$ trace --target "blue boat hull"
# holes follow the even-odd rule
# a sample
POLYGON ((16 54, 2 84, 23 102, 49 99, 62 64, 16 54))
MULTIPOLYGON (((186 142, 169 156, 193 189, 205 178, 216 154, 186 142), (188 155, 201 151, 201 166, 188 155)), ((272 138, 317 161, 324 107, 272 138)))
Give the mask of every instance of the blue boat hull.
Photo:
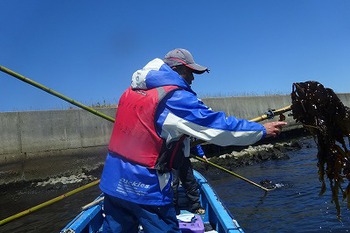
MULTIPOLYGON (((230 212, 226 209, 220 199, 208 183, 206 179, 198 172, 194 170, 194 174, 200 187, 200 194, 201 203, 203 207, 206 211, 206 213, 202 215, 196 215, 194 219, 199 218, 200 222, 203 222, 204 225, 209 226, 214 230, 219 233, 242 233, 244 232, 237 222, 233 217, 230 212)), ((61 233, 95 233, 102 232, 102 226, 103 220, 102 209, 103 201, 96 201, 98 203, 80 213, 69 223, 61 231, 61 233)), ((101 195, 95 200, 102 200, 103 196, 101 195)), ((186 229, 186 232, 191 232, 191 229, 186 229)), ((180 227, 187 225, 180 223, 180 227)))

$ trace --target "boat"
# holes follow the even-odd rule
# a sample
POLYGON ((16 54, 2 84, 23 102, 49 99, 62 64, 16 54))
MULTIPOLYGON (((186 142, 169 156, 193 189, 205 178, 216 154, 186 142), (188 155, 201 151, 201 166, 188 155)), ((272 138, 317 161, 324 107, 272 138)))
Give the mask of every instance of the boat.
MULTIPOLYGON (((186 199, 184 190, 180 185, 179 192, 179 202, 184 204, 180 205, 181 210, 179 215, 177 215, 179 222, 179 227, 183 233, 199 233, 203 232, 218 233, 243 233, 244 231, 240 226, 233 216, 224 205, 218 196, 203 175, 194 170, 194 175, 199 185, 200 195, 200 200, 202 205, 205 210, 205 214, 201 215, 194 214, 186 210, 186 199)), ((103 218, 102 208, 103 206, 103 194, 102 194, 92 202, 83 208, 83 210, 70 222, 61 230, 61 233, 95 233, 102 232, 103 218)), ((140 232, 142 232, 142 227, 140 227, 140 232)))

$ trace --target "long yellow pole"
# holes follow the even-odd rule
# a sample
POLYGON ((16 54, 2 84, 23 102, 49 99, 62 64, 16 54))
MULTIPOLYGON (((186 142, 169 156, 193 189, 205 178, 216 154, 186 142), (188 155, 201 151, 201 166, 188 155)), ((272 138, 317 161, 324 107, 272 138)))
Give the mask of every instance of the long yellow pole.
POLYGON ((249 121, 258 122, 268 119, 272 118, 276 115, 278 115, 286 112, 291 110, 292 106, 293 105, 291 105, 275 110, 270 110, 270 112, 262 115, 258 117, 252 119, 249 121))
POLYGON ((236 173, 214 163, 208 160, 206 160, 198 156, 195 156, 196 159, 203 162, 215 167, 227 173, 232 175, 249 183, 264 190, 265 191, 270 191, 275 189, 269 189, 258 184, 236 173))
POLYGON ((66 101, 72 104, 90 112, 96 115, 108 120, 112 122, 114 122, 114 118, 113 118, 98 111, 90 107, 80 103, 57 92, 45 86, 30 79, 11 70, 5 67, 1 66, 0 65, 0 70, 3 72, 8 74, 20 80, 40 89, 46 92, 66 101))
MULTIPOLYGON (((0 66, 1 71, 29 84, 43 90, 60 98, 70 103, 83 109, 112 122, 115 122, 115 119, 100 112, 92 108, 82 104, 55 91, 42 85, 11 70, 5 67, 0 66)), ((17 214, 9 217, 0 221, 0 226, 5 224, 13 220, 35 211, 59 201, 66 197, 74 194, 81 191, 98 184, 101 180, 97 180, 65 194, 55 198, 24 211, 17 214)), ((204 160, 204 161, 217 168, 258 187, 265 191, 269 191, 272 189, 267 189, 264 187, 257 184, 252 181, 222 167, 211 162, 204 160)), ((270 118, 271 116, 267 114, 259 117, 252 120, 253 121, 261 121, 270 118)), ((280 114, 290 110, 292 106, 287 106, 287 107, 274 111, 280 114)), ((197 156, 196 159, 202 161, 203 159, 197 156)), ((199 143, 194 145, 201 144, 199 143)))
MULTIPOLYGON (((90 112, 94 114, 110 121, 114 123, 115 119, 96 110, 90 107, 85 105, 65 96, 60 93, 49 88, 26 77, 15 72, 3 66, 0 66, 0 70, 3 72, 8 74, 20 80, 38 88, 43 90, 48 93, 53 95, 66 101, 74 105, 90 112)), ((250 121, 259 122, 274 117, 274 115, 282 114, 283 113, 291 110, 291 105, 275 110, 271 110, 270 112, 256 118, 251 119, 250 121)))
POLYGON ((45 202, 33 207, 21 212, 6 218, 0 221, 0 226, 1 226, 13 220, 21 217, 40 209, 44 207, 48 206, 61 200, 67 197, 72 195, 89 188, 99 183, 100 181, 101 180, 97 180, 90 183, 73 190, 62 195, 45 202))

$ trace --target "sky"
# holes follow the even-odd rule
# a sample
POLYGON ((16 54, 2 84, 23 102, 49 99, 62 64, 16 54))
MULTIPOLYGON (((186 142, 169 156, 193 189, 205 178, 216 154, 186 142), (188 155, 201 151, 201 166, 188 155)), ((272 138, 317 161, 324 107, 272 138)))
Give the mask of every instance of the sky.
MULTIPOLYGON (((130 85, 132 74, 155 58, 163 58, 166 53, 175 48, 184 48, 189 50, 197 63, 209 67, 210 73, 196 75, 192 87, 200 98, 233 96, 290 94, 293 82, 317 81, 339 93, 350 93, 350 1, 346 0, 224 0, 220 1, 198 0, 185 1, 127 0, 0 0, 0 65, 12 70, 68 97, 86 105, 116 104, 124 90, 130 85)), ((66 109, 73 106, 45 92, 0 71, 0 112, 66 109)))

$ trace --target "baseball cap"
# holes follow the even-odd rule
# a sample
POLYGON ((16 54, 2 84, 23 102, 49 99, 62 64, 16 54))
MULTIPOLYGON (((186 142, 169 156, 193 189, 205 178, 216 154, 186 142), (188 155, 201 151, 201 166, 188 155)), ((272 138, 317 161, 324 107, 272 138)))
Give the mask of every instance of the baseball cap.
POLYGON ((209 72, 208 68, 200 65, 196 63, 195 62, 192 55, 188 50, 180 48, 175 49, 170 51, 165 55, 164 62, 171 67, 177 66, 180 65, 184 65, 193 70, 193 73, 200 74, 204 73, 205 71, 209 72))

